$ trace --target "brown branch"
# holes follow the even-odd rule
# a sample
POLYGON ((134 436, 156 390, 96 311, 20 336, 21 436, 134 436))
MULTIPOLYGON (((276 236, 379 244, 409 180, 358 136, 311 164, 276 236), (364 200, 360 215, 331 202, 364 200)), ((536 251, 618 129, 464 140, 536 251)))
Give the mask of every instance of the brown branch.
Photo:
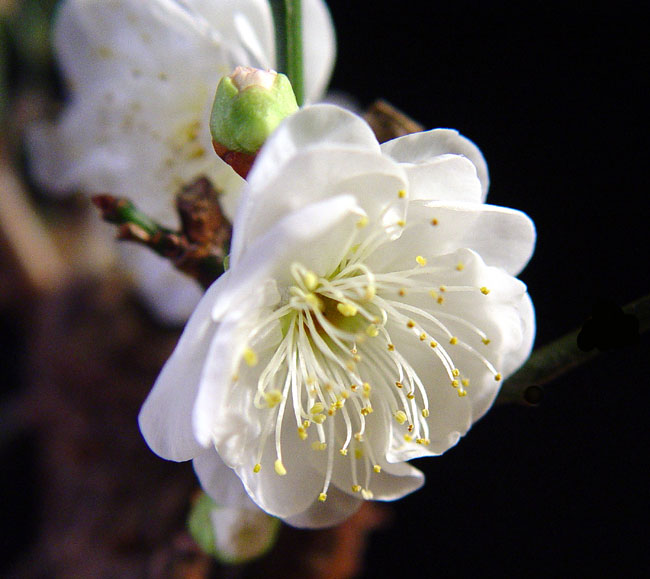
POLYGON ((171 261, 179 270, 196 279, 207 289, 224 271, 224 262, 229 246, 232 228, 230 223, 222 212, 218 198, 218 193, 207 178, 201 177, 181 190, 177 197, 177 208, 182 226, 180 231, 174 231, 158 224, 141 211, 128 199, 105 194, 94 196, 93 201, 101 213, 104 220, 119 226, 117 236, 119 240, 130 241, 144 245, 171 261))

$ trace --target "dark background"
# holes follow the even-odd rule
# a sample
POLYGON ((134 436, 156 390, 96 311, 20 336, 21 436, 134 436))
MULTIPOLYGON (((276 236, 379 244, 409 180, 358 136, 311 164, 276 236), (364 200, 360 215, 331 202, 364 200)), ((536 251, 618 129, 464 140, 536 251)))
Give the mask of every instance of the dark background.
MULTIPOLYGON (((640 1, 614 4, 526 2, 514 11, 506 3, 469 1, 419 3, 331 0, 330 5, 338 36, 338 60, 331 88, 351 94, 363 107, 381 96, 429 128, 454 127, 479 145, 491 171, 490 203, 518 208, 530 215, 538 227, 538 246, 532 261, 520 277, 527 283, 538 314, 538 347, 584 323, 596 301, 604 297, 622 305, 648 293, 648 175, 650 144, 646 114, 650 94, 647 20, 640 1)), ((645 335, 637 346, 613 350, 548 385, 542 403, 536 408, 505 406, 494 408, 459 445, 441 457, 416 462, 428 477, 424 489, 390 506, 393 523, 372 536, 363 578, 385 574, 468 577, 480 572, 509 576, 560 575, 621 575, 624 568, 648 569, 647 529, 650 506, 648 489, 649 341, 645 335)), ((15 549, 28 545, 38 503, 29 462, 24 458, 34 451, 29 437, 3 446, 2 461, 5 543, 15 549)), ((21 322, 11 311, 1 311, 3 378, 19 390, 25 355, 21 322)))
MULTIPOLYGON (((647 22, 641 3, 610 4, 526 2, 515 10, 501 2, 331 2, 331 8, 338 34, 338 60, 332 87, 354 93, 364 105, 381 96, 429 128, 451 126, 476 142, 486 157, 491 175, 490 203, 523 209, 535 222, 538 230, 537 250, 521 278, 527 283, 538 314, 537 347, 582 324, 599 298, 611 299, 622 305, 649 292, 648 177, 650 146, 647 118, 650 67, 647 22)), ((428 477, 424 489, 393 505, 395 520, 392 529, 374 534, 366 564, 367 578, 391 571, 403 577, 420 575, 465 577, 480 572, 510 576, 553 574, 610 575, 648 568, 648 413, 650 401, 648 371, 649 342, 646 335, 637 346, 611 351, 548 385, 540 407, 501 407, 491 410, 454 449, 441 457, 416 462, 428 477)))

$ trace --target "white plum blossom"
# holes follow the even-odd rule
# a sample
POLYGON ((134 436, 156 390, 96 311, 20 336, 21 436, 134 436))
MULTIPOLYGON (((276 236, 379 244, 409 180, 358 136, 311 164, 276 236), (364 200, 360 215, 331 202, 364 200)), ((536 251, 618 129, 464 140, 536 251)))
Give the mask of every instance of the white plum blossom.
MULTIPOLYGON (((222 200, 225 211, 232 216, 242 181, 212 150, 209 124, 212 101, 220 78, 240 65, 266 69, 275 67, 275 46, 272 17, 268 0, 63 0, 58 10, 53 35, 55 53, 70 90, 70 100, 56 123, 36 126, 29 136, 33 177, 49 191, 67 194, 75 190, 90 194, 108 193, 132 199, 139 208, 166 227, 175 228, 179 225, 173 199, 181 187, 205 175, 224 193, 222 200)), ((123 246, 132 274, 148 301, 165 319, 184 322, 202 294, 201 287, 148 250, 129 244, 123 246)), ((323 0, 304 0, 303 5, 306 98, 317 100, 326 88, 333 65, 335 45, 332 22, 323 0)))
POLYGON ((423 484, 423 474, 406 462, 412 458, 440 455, 453 446, 490 407, 502 383, 529 355, 534 335, 534 312, 525 285, 514 277, 531 258, 536 234, 531 220, 519 211, 483 204, 488 185, 487 167, 477 147, 453 130, 440 129, 410 135, 380 145, 363 119, 332 105, 314 105, 286 119, 264 145, 248 177, 234 223, 230 269, 211 286, 199 304, 141 411, 140 427, 149 445, 159 456, 178 461, 192 459, 203 488, 221 504, 240 501, 245 491, 262 509, 299 527, 334 525, 353 513, 365 499, 395 500, 417 489, 423 484))

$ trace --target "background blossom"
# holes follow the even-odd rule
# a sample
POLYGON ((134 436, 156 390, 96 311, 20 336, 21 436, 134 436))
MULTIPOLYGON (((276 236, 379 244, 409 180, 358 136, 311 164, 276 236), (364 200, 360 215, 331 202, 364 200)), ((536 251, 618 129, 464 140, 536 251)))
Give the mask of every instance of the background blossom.
MULTIPOLYGON (((41 124, 32 131, 29 141, 34 178, 48 190, 64 194, 77 190, 90 194, 108 193, 131 198, 142 210, 164 226, 175 228, 179 224, 173 200, 180 187, 205 174, 224 194, 221 201, 227 214, 232 216, 241 179, 212 152, 209 124, 211 105, 219 79, 239 64, 272 69, 275 65, 273 25, 267 0, 65 0, 60 7, 54 30, 54 48, 70 90, 70 101, 56 124, 41 124)), ((121 248, 139 287, 155 310, 169 321, 184 321, 202 294, 201 288, 148 250, 130 245, 121 248)), ((322 0, 308 0, 304 4, 305 82, 307 99, 317 99, 324 93, 334 62, 334 33, 328 12, 322 0)))

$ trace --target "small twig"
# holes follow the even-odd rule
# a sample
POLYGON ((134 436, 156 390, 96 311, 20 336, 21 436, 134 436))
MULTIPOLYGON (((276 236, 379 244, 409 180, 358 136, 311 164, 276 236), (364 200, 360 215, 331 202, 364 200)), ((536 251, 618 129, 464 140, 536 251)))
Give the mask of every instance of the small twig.
POLYGON ((230 242, 231 226, 221 210, 217 193, 207 178, 202 177, 183 189, 177 196, 177 207, 182 223, 181 231, 174 231, 158 224, 136 207, 129 199, 116 197, 107 194, 94 196, 93 201, 100 211, 104 220, 119 226, 117 237, 121 240, 132 241, 149 247, 159 255, 168 259, 180 270, 199 281, 207 289, 224 271, 224 262, 230 242))
MULTIPOLYGON (((607 330, 611 329, 611 320, 597 320, 595 315, 584 326, 569 333, 534 351, 528 360, 515 374, 505 381, 497 400, 498 403, 514 402, 526 405, 536 405, 541 399, 543 391, 541 386, 576 367, 596 357, 605 348, 595 346, 586 351, 579 346, 581 333, 585 331, 589 322, 602 322, 607 330)), ((624 333, 620 334, 608 332, 608 347, 613 348, 627 346, 638 340, 638 336, 650 328, 650 296, 646 296, 627 305, 620 310, 620 316, 628 316, 638 323, 634 324, 619 325, 624 333)), ((601 340, 595 339, 596 345, 601 340)))
POLYGON ((369 106, 367 111, 364 114, 364 118, 369 124, 373 130, 379 142, 384 142, 402 136, 424 130, 423 126, 400 111, 385 100, 377 100, 369 106))

